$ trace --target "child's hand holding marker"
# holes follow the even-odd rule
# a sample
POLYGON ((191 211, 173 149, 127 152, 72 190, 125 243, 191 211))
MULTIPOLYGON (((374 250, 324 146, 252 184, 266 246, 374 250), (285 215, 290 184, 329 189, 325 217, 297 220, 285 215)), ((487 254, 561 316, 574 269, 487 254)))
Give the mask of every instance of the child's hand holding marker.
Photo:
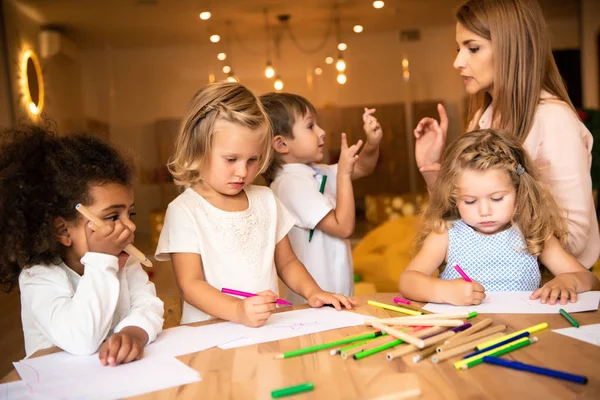
POLYGON ((260 292, 255 296, 249 297, 241 301, 238 305, 238 321, 243 324, 250 327, 259 327, 264 325, 270 316, 276 309, 276 303, 278 299, 277 295, 269 289, 264 291, 260 292))
POLYGON ((462 279, 457 279, 446 281, 447 285, 443 287, 447 289, 446 301, 451 304, 458 305, 480 305, 486 296, 485 293, 485 288, 477 282, 471 280, 458 264, 453 266, 456 271, 461 275, 462 279))

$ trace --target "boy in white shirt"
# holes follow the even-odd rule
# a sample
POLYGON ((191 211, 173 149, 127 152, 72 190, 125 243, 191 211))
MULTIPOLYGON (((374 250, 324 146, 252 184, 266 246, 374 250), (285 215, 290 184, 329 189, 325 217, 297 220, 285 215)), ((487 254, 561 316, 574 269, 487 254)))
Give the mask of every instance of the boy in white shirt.
MULTIPOLYGON (((350 244, 347 239, 353 233, 355 225, 355 207, 352 181, 371 173, 375 168, 379 153, 379 146, 382 136, 382 129, 373 114, 376 109, 366 109, 363 115, 364 129, 367 136, 366 143, 360 154, 356 155, 362 143, 361 139, 356 145, 348 147, 343 132, 340 158, 338 164, 332 165, 316 164, 323 159, 325 133, 317 124, 315 107, 302 96, 286 93, 268 93, 260 98, 269 117, 274 136, 273 141, 274 157, 266 176, 274 193, 298 221, 288 234, 294 251, 318 284, 325 290, 349 296, 353 294, 353 269, 350 244)), ((289 289, 286 299, 295 304, 301 304, 306 301, 289 289)))

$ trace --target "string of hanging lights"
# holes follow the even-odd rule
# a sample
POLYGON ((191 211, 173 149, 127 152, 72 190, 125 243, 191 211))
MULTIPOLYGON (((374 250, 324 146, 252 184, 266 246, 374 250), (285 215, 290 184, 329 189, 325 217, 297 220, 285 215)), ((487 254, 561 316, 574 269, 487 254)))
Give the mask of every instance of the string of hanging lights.
MULTIPOLYGON (((311 55, 322 51, 327 45, 332 34, 335 36, 337 59, 327 56, 324 62, 329 65, 334 64, 337 72, 336 81, 343 86, 347 81, 347 63, 342 53, 348 49, 347 43, 342 40, 342 28, 340 10, 337 4, 333 7, 331 21, 318 44, 312 48, 306 47, 298 40, 289 23, 291 16, 287 14, 282 14, 277 16, 281 29, 281 34, 285 33, 295 47, 303 53, 311 55)), ((275 70, 272 60, 271 43, 275 41, 272 37, 268 9, 264 9, 265 30, 266 44, 265 53, 263 54, 247 47, 239 35, 234 31, 231 21, 227 21, 226 49, 217 54, 217 60, 222 61, 228 60, 227 64, 223 66, 222 70, 227 75, 226 80, 240 82, 232 70, 230 54, 231 50, 230 46, 232 38, 238 43, 241 49, 250 54, 261 57, 266 55, 266 64, 263 75, 268 79, 274 79, 273 86, 275 90, 280 91, 285 87, 280 74, 275 70)), ((410 74, 408 67, 408 60, 403 59, 403 78, 408 81, 410 74)), ((208 20, 213 15, 208 11, 204 11, 198 15, 203 20, 208 20)), ((355 24, 352 29, 354 33, 362 33, 364 29, 363 25, 355 24)), ((212 33, 210 41, 217 44, 221 38, 217 33, 212 33)), ((373 7, 377 9, 384 7, 384 1, 373 1, 373 7)), ((323 69, 317 65, 313 71, 316 76, 322 75, 323 69)))

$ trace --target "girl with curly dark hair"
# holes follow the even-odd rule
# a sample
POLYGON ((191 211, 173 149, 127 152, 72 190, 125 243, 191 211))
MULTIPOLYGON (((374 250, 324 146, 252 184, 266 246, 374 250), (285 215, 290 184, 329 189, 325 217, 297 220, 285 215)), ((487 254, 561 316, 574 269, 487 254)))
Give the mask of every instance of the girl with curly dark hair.
POLYGON ((70 353, 82 355, 95 353, 100 346, 99 357, 103 365, 115 365, 140 359, 145 345, 155 339, 162 328, 163 304, 156 296, 155 288, 139 263, 122 250, 133 242, 135 226, 131 219, 133 212, 132 165, 112 147, 95 137, 88 135, 59 136, 41 127, 30 126, 22 129, 4 131, 0 136, 0 271, 0 283, 9 290, 18 282, 21 293, 22 319, 27 356, 46 347, 57 346, 70 353), (74 208, 80 202, 104 222, 104 226, 94 231, 91 224, 74 208))

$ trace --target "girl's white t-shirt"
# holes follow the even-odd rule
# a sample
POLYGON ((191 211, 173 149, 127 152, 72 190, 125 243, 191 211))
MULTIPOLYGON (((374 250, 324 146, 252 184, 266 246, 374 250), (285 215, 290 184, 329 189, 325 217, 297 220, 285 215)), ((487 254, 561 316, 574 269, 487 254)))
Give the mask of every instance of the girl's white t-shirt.
MULTIPOLYGON (((278 283, 274 257, 275 245, 286 236, 295 223, 295 219, 276 198, 270 188, 250 185, 244 189, 247 196, 249 205, 245 211, 229 212, 216 208, 190 187, 169 204, 155 255, 157 260, 162 261, 170 260, 170 253, 195 253, 201 256, 205 281, 217 289, 227 288, 254 293, 269 289, 278 294, 278 283)), ((208 320, 212 317, 184 301, 181 324, 208 320)))

